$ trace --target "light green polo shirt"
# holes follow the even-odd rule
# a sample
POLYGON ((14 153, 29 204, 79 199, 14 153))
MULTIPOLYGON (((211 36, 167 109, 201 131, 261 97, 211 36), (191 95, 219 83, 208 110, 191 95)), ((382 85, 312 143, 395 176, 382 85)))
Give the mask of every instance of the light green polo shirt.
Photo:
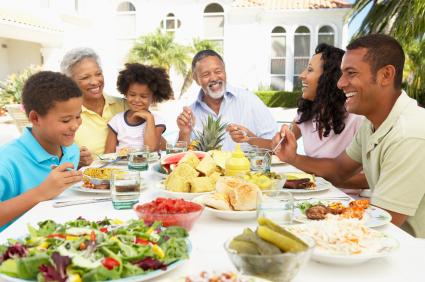
POLYGON ((107 125, 111 118, 117 114, 126 110, 127 108, 126 100, 117 97, 105 96, 105 103, 102 116, 82 106, 82 114, 81 112, 82 123, 76 133, 75 142, 80 146, 86 146, 91 153, 100 154, 104 154, 106 140, 108 132, 108 127, 107 125))
POLYGON ((388 116, 378 129, 374 132, 372 123, 365 119, 352 142, 346 151, 349 157, 355 161, 361 163, 372 192, 371 201, 373 205, 402 214, 408 215, 407 221, 417 237, 425 238, 425 127, 423 123, 425 119, 425 109, 418 107, 416 100, 409 97, 404 91, 397 100, 388 116))

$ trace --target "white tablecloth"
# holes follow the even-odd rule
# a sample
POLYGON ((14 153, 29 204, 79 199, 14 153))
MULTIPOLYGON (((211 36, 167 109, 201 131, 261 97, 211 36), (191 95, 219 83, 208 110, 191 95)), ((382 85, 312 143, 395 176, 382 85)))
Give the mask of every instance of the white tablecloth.
MULTIPOLYGON (((347 282, 382 281, 425 281, 423 273, 425 265, 425 240, 416 239, 392 224, 388 224, 377 229, 397 239, 401 247, 389 257, 372 260, 360 265, 345 267, 322 264, 311 261, 301 270, 293 281, 298 282, 309 281, 322 282, 341 281, 347 282)), ((180 267, 156 279, 168 279, 172 281, 178 277, 183 277, 190 274, 195 274, 205 270, 209 271, 216 270, 222 271, 229 270, 235 270, 223 247, 224 242, 231 237, 241 233, 245 227, 255 228, 256 224, 255 220, 241 221, 227 221, 219 219, 205 211, 190 232, 190 239, 193 246, 193 250, 189 260, 180 267)), ((86 198, 102 196, 102 194, 85 193, 68 190, 54 200, 40 203, 25 214, 0 234, 0 241, 27 233, 26 224, 34 225, 38 222, 47 219, 52 219, 59 222, 76 219, 79 215, 90 220, 99 220, 105 217, 124 219, 138 218, 132 210, 114 210, 111 202, 106 202, 57 208, 52 207, 52 203, 57 199, 86 198)), ((162 194, 157 187, 158 177, 147 171, 144 176, 149 181, 149 188, 142 191, 141 201, 149 201, 162 194)), ((316 197, 340 196, 344 194, 337 189, 333 188, 327 191, 306 195, 306 197, 318 196, 316 197)), ((272 167, 276 171, 294 171, 292 167, 283 165, 278 167, 272 167)))

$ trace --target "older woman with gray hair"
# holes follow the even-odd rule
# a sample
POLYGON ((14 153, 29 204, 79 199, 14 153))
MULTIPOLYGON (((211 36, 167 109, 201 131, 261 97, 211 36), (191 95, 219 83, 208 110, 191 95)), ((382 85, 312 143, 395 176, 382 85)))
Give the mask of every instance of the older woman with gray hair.
POLYGON ((116 98, 104 95, 103 91, 104 85, 104 78, 99 58, 97 54, 90 48, 75 48, 65 54, 60 65, 62 73, 73 79, 77 83, 83 94, 83 103, 81 115, 82 123, 76 134, 75 141, 81 148, 81 154, 80 165, 88 165, 92 161, 90 153, 99 154, 104 153, 106 139, 108 131, 107 125, 110 119, 118 113, 124 111, 126 107, 123 99, 116 98))

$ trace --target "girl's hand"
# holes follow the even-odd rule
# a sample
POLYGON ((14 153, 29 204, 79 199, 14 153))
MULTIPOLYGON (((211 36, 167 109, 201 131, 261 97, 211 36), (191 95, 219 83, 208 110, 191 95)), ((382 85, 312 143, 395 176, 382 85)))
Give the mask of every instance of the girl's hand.
POLYGON ((133 115, 137 117, 141 118, 147 121, 152 120, 153 120, 153 116, 152 113, 147 110, 142 110, 135 112, 133 115))
POLYGON ((73 163, 64 163, 56 167, 53 165, 51 173, 47 177, 36 189, 40 189, 40 194, 47 200, 52 198, 60 194, 66 189, 72 185, 81 181, 82 181, 82 172, 74 169, 73 163))

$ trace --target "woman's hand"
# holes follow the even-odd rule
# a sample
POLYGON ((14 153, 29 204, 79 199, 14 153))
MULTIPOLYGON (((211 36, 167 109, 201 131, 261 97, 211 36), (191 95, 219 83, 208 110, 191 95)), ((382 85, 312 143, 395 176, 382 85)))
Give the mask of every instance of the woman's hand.
POLYGON ((295 136, 291 130, 287 125, 283 125, 281 128, 280 132, 276 134, 274 138, 272 140, 272 149, 274 149, 281 140, 283 138, 285 139, 278 146, 275 151, 276 156, 282 161, 289 163, 292 163, 296 156, 297 146, 296 140, 295 136))
POLYGON ((255 135, 248 129, 240 125, 236 124, 229 124, 226 129, 226 131, 228 131, 233 141, 237 143, 241 143, 248 142, 250 139, 250 137, 255 137, 255 135))

